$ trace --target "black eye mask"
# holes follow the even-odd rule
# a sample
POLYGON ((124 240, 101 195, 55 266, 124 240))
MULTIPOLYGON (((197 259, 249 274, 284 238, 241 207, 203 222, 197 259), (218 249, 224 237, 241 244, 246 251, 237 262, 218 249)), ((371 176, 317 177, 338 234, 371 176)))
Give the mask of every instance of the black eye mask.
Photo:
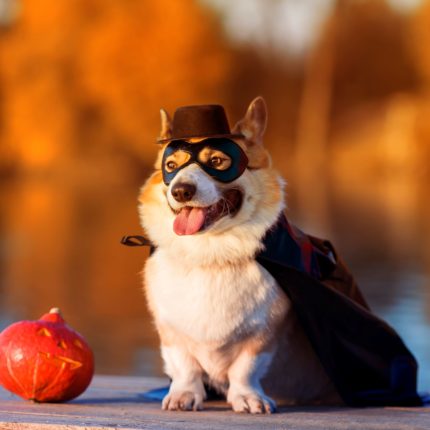
POLYGON ((231 182, 241 176, 248 165, 248 158, 240 146, 232 140, 225 138, 209 138, 197 143, 192 143, 182 140, 175 140, 169 143, 165 149, 162 161, 162 168, 163 180, 166 185, 170 183, 179 171, 184 168, 193 163, 198 164, 201 169, 216 180, 226 183, 231 182), (231 162, 230 166, 222 170, 214 167, 210 165, 210 159, 207 163, 199 160, 199 154, 205 149, 210 149, 219 151, 228 156, 231 162), (175 169, 169 172, 166 168, 166 159, 177 151, 182 151, 189 154, 190 158, 175 169))

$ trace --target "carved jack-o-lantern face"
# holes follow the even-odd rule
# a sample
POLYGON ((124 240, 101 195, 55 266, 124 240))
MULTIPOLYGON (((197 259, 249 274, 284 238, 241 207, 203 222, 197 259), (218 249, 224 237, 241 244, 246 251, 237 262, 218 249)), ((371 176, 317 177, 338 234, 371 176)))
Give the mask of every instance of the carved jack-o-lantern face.
POLYGON ((52 309, 50 313, 43 315, 38 321, 22 321, 11 325, 0 334, 0 383, 8 390, 24 398, 40 402, 57 402, 69 400, 81 394, 87 387, 91 381, 94 370, 94 363, 93 354, 83 337, 67 326, 59 313, 58 309, 52 309))
POLYGON ((63 353, 57 349, 65 351, 72 350, 74 356, 76 353, 75 349, 82 350, 84 349, 82 341, 72 333, 68 332, 66 334, 66 338, 60 338, 63 333, 58 333, 58 330, 50 330, 46 327, 42 327, 37 331, 37 335, 49 338, 45 340, 39 340, 39 344, 42 348, 38 351, 39 357, 47 361, 50 361, 63 369, 68 366, 72 369, 76 369, 82 366, 82 362, 66 356, 67 352, 63 353), (47 348, 43 348, 44 344, 47 348), (72 339, 69 337, 75 337, 72 339))

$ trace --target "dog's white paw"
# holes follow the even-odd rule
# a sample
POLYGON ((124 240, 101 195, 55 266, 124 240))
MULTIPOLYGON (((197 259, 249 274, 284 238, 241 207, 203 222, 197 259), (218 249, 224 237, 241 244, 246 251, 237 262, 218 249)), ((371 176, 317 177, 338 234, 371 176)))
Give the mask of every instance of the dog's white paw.
POLYGON ((270 398, 266 396, 261 396, 255 393, 250 394, 242 395, 237 395, 232 398, 230 402, 234 411, 241 413, 262 414, 266 413, 268 414, 276 412, 276 402, 270 398))
POLYGON ((169 392, 164 398, 162 402, 162 410, 172 410, 174 411, 179 410, 188 411, 192 410, 197 411, 203 409, 203 396, 197 393, 190 391, 178 391, 174 392, 169 392))

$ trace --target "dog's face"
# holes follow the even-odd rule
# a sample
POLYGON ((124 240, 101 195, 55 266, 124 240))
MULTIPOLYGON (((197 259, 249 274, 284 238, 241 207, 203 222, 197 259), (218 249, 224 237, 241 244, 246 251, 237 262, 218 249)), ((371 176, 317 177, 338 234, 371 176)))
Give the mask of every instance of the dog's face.
POLYGON ((174 141, 168 144, 164 149, 161 162, 161 167, 164 182, 168 187, 166 194, 168 204, 176 216, 173 225, 174 232, 178 235, 189 235, 202 233, 206 230, 219 228, 225 220, 233 220, 241 208, 244 194, 243 188, 236 183, 243 174, 248 165, 248 159, 245 152, 238 143, 226 138, 212 138, 187 141, 174 141))
MULTIPOLYGON (((259 239, 266 229, 273 223, 283 206, 282 184, 278 176, 270 167, 270 158, 262 143, 267 117, 265 101, 261 98, 257 98, 251 103, 245 116, 233 129, 232 134, 241 134, 245 137, 234 139, 193 139, 185 141, 173 141, 161 147, 155 165, 156 171, 146 183, 140 197, 140 210, 142 222, 148 236, 157 245, 187 244, 200 248, 200 252, 205 253, 202 247, 208 248, 208 237, 223 238, 231 243, 246 234, 259 239)), ((168 139, 171 134, 171 121, 166 112, 162 111, 161 139, 168 139)))

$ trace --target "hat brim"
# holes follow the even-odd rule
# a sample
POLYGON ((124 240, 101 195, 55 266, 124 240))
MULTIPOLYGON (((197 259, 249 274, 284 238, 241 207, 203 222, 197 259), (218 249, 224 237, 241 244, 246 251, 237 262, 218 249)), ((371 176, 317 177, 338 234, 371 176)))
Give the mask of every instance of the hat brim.
POLYGON ((245 136, 241 134, 214 134, 212 135, 192 135, 177 137, 173 137, 165 139, 157 139, 157 143, 162 144, 166 143, 170 143, 172 141, 181 140, 196 139, 196 138, 200 139, 221 138, 244 138, 245 136))

